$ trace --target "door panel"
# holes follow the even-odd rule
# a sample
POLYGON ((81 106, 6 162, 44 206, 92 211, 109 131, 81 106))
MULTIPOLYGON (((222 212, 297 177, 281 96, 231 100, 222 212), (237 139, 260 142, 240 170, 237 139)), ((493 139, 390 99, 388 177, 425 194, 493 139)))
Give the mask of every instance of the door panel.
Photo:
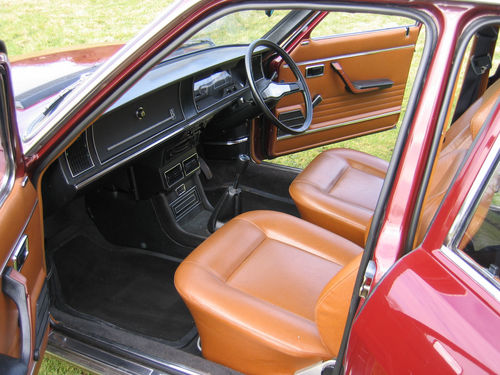
MULTIPOLYGON (((31 319, 31 366, 37 350, 40 352, 45 345, 48 321, 48 310, 41 312, 39 307, 37 316, 37 303, 40 308, 39 297, 45 284, 46 275, 45 266, 41 215, 34 188, 28 183, 24 188, 20 178, 15 183, 13 189, 0 209, 0 253, 2 261, 2 276, 9 267, 14 268, 13 253, 19 241, 25 235, 27 236, 29 253, 19 273, 25 278, 31 319), (37 340, 39 347, 35 348, 37 340)), ((13 301, 3 293, 0 293, 0 329, 2 340, 0 340, 0 353, 19 359, 21 344, 20 329, 18 325, 18 313, 17 308, 13 301)), ((0 285, 4 281, 0 280, 0 285)))
MULTIPOLYGON (((392 128, 398 121, 409 71, 420 27, 416 26, 402 27, 356 34, 304 40, 291 54, 305 76, 307 70, 315 76, 306 78, 312 98, 320 94, 323 100, 314 110, 313 119, 310 129, 302 135, 293 136, 279 132, 274 128, 271 133, 267 153, 272 157, 286 154, 362 135, 392 128), (359 93, 353 93, 348 90, 340 75, 332 66, 332 61, 340 65, 344 73, 352 82, 359 83, 374 80, 382 80, 393 83, 390 87, 359 93)), ((296 117, 299 110, 303 111, 301 94, 295 94, 282 99, 276 109, 277 116, 296 117)), ((287 65, 282 64, 279 69, 278 80, 293 81, 294 77, 287 65)))
POLYGON ((14 151, 15 139, 12 135, 9 112, 13 106, 9 104, 8 68, 5 55, 0 52, 0 135, 1 151, 0 208, 0 281, 0 341, 0 373, 29 373, 41 363, 40 359, 46 344, 48 333, 48 297, 46 283, 46 273, 43 244, 43 233, 41 208, 38 202, 37 193, 30 181, 19 172, 23 169, 21 156, 14 151))

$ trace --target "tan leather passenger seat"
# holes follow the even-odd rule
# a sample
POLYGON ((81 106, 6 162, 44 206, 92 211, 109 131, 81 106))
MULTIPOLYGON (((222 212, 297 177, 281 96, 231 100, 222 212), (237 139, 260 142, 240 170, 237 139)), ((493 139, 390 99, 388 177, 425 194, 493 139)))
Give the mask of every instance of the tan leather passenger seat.
POLYGON ((324 229, 289 215, 271 211, 254 211, 236 217, 213 234, 182 262, 175 275, 175 284, 193 316, 200 334, 204 357, 245 373, 256 374, 288 374, 322 360, 336 357, 340 344, 362 251, 359 246, 324 229))
MULTIPOLYGON (((344 237, 364 247, 369 227, 387 169, 388 163, 378 158, 359 151, 343 149, 330 149, 317 156, 296 178, 290 186, 290 193, 303 219, 312 222, 344 237)), ((426 229, 467 151, 500 94, 500 80, 498 80, 450 127, 445 136, 435 169, 439 173, 434 173, 431 180, 428 194, 424 203, 422 219, 418 231, 417 238, 421 239, 426 229)))

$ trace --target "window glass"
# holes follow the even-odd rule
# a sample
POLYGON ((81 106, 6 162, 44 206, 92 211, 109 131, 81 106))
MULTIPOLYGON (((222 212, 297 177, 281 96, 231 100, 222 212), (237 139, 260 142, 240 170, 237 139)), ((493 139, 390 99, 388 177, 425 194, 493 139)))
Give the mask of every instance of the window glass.
POLYGON ((416 24, 414 20, 408 18, 367 13, 332 12, 327 15, 316 28, 312 31, 311 36, 313 38, 318 38, 332 36, 339 34, 345 34, 370 31, 411 25, 416 24))
POLYGON ((480 266, 487 271, 498 280, 500 273, 500 171, 500 167, 497 167, 486 188, 482 194, 476 208, 470 217, 470 221, 458 246, 464 253, 475 261, 480 266))
POLYGON ((229 14, 213 22, 193 36, 186 44, 187 46, 199 44, 203 47, 237 44, 249 44, 254 40, 260 38, 274 27, 289 11, 285 10, 279 11, 249 10, 229 14))
POLYGON ((484 100, 480 100, 480 96, 492 96, 498 89, 498 85, 492 85, 496 82, 495 67, 489 70, 489 75, 483 74, 468 74, 469 62, 474 54, 475 42, 475 37, 469 41, 465 55, 461 64, 459 74, 456 79, 454 99, 450 105, 447 118, 441 138, 441 147, 436 159, 422 209, 415 240, 415 245, 419 244, 423 239, 438 208, 459 169, 462 162, 478 133, 478 129, 472 130, 473 119, 480 119, 482 114, 491 112, 491 108, 484 100), (470 93, 482 93, 478 97, 470 93))

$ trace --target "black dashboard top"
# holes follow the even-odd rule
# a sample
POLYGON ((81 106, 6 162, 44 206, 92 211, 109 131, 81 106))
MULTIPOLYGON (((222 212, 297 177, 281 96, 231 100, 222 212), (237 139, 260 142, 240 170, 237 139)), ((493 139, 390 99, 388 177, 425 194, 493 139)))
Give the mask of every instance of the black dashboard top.
POLYGON ((247 46, 223 46, 197 52, 160 63, 133 86, 112 105, 104 113, 65 153, 59 160, 67 182, 77 190, 96 180, 103 175, 184 131, 204 126, 213 116, 239 99, 247 97, 249 92, 245 74, 244 59, 247 46))

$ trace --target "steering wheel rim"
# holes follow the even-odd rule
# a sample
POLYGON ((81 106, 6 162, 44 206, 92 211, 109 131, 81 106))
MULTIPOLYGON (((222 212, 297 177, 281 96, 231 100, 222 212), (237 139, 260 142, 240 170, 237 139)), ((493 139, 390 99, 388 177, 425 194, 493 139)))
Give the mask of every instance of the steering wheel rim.
MULTIPOLYGON (((262 110, 265 116, 275 124, 279 128, 287 133, 296 134, 300 134, 306 131, 309 127, 312 121, 313 106, 311 96, 305 79, 300 70, 289 54, 275 43, 265 39, 258 39, 251 43, 248 48, 245 57, 245 67, 249 85, 253 97, 256 103, 262 110), (278 54, 288 65, 298 82, 291 83, 273 83, 272 79, 264 82, 265 87, 258 87, 257 83, 254 78, 252 60, 254 50, 260 46, 264 46, 268 47, 278 54), (277 118, 266 103, 263 94, 265 91, 270 93, 276 91, 282 96, 277 97, 278 101, 282 97, 293 93, 300 92, 304 100, 305 108, 304 122, 299 128, 294 128, 287 125, 277 118), (290 91, 287 91, 287 84, 290 91)), ((259 86, 263 86, 261 83, 259 86)))

